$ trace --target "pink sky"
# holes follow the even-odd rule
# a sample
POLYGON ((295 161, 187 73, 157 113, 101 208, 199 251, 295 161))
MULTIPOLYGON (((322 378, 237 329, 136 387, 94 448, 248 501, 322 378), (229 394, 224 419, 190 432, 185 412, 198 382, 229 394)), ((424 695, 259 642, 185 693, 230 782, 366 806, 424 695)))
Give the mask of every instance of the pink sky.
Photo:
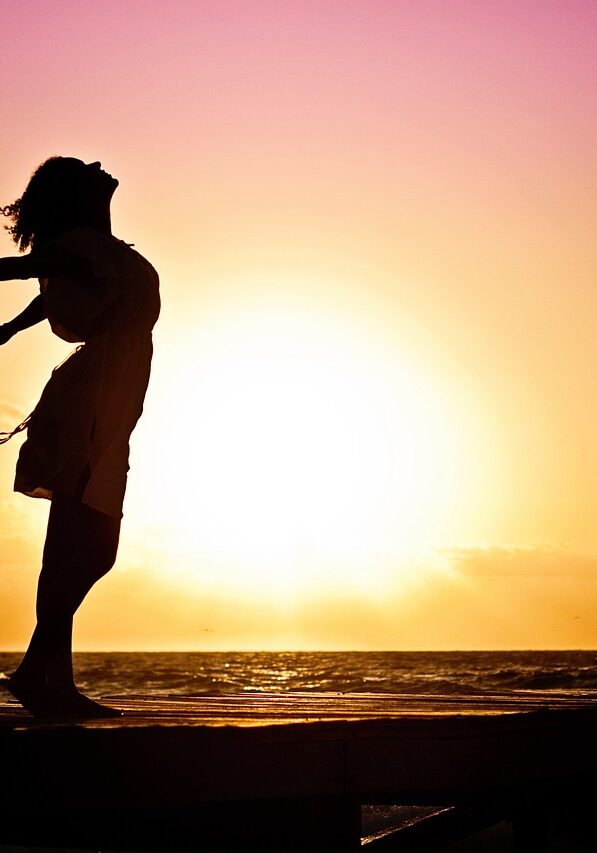
MULTIPOLYGON (((440 390, 451 389, 457 432, 467 436, 480 488, 468 497, 463 521, 446 516, 444 554, 474 549, 456 572, 488 553, 521 566, 520 600, 543 609, 526 634, 508 622, 513 577, 491 578, 472 570, 465 576, 471 629, 460 642, 481 647, 486 624, 494 643, 558 645, 563 581, 550 592, 527 567, 533 560, 545 574, 558 559, 594 566, 597 500, 595 280, 597 265, 597 6, 594 2, 334 0, 107 1, 25 0, 3 8, 0 202, 12 202, 37 164, 51 154, 63 153, 101 162, 122 181, 114 203, 115 232, 147 253, 161 273, 165 309, 158 327, 154 381, 139 434, 160 441, 164 417, 177 407, 169 372, 183 342, 198 340, 235 308, 296 302, 308 316, 345 316, 359 334, 394 345, 440 390), (500 601, 502 622, 479 609, 479 601, 500 601)), ((57 343, 37 330, 2 351, 0 402, 28 411, 49 367, 63 355, 57 343)), ((14 448, 0 454, 0 506, 8 506, 16 530, 26 529, 10 492, 14 448)), ((584 569, 570 584, 569 612, 597 607, 595 584, 584 569)), ((447 579, 429 592, 436 645, 455 643, 453 623, 438 623, 447 579)), ((2 290, 0 322, 34 292, 33 284, 2 290)), ((18 554, 4 571, 7 587, 32 557, 11 541, 6 549, 18 554)), ((597 642, 586 612, 565 644, 597 642)), ((402 646, 421 644, 426 628, 413 629, 399 638, 402 646)), ((394 610, 388 609, 380 623, 391 647, 394 610)), ((364 614, 360 637, 378 620, 364 614)), ((13 247, 2 233, 0 252, 9 255, 13 247)), ((101 620, 89 622, 89 646, 101 620)), ((141 489, 132 482, 131 509, 141 489)), ((239 645, 252 642, 231 631, 239 645)), ((13 636, 27 633, 20 622, 13 636)))

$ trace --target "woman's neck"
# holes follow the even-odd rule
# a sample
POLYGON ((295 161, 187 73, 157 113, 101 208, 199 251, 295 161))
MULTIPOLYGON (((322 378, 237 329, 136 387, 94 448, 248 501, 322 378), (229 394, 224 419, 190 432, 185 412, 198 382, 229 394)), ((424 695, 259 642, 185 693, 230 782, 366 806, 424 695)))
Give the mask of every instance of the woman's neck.
POLYGON ((96 211, 88 217, 87 225, 110 235, 112 234, 110 209, 109 208, 105 210, 96 211))

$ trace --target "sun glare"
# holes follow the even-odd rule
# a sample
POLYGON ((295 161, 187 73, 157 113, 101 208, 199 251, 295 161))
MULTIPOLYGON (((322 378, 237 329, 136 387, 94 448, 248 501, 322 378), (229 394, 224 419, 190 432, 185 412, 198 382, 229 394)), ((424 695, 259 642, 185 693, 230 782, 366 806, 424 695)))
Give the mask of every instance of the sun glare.
POLYGON ((212 572, 229 572, 229 582, 260 595, 296 595, 307 590, 369 585, 386 572, 410 574, 410 555, 427 543, 435 518, 445 512, 460 474, 454 427, 447 401, 390 343, 376 340, 368 330, 305 310, 262 306, 222 315, 171 349, 158 370, 140 447, 134 451, 154 459, 153 490, 138 475, 129 504, 129 512, 150 535, 168 538, 171 560, 189 581, 205 582, 212 572), (165 419, 174 425, 165 439, 158 431, 165 419))

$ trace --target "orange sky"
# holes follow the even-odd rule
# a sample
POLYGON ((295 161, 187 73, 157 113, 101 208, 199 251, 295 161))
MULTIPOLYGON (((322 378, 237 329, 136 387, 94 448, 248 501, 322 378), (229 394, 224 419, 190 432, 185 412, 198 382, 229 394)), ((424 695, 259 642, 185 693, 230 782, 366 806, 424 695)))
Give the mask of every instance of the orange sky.
MULTIPOLYGON (((161 274, 164 308, 157 330, 154 369, 144 417, 135 431, 119 563, 83 605, 76 624, 76 648, 379 648, 595 648, 597 644, 597 477, 595 367, 597 152, 597 8, 590 2, 415 3, 285 0, 274 2, 44 2, 15 4, 5 13, 0 202, 18 197, 34 167, 52 153, 97 160, 122 181, 113 204, 113 231, 149 257, 161 274)), ((0 449, 0 649, 23 648, 29 636, 47 505, 11 493, 18 439, 0 449)), ((69 349, 40 326, 0 350, 0 428, 10 428, 32 408, 52 367, 69 349)), ((0 321, 15 314, 36 293, 36 282, 0 285, 0 321)), ((7 235, 1 236, 0 253, 14 253, 7 235)))

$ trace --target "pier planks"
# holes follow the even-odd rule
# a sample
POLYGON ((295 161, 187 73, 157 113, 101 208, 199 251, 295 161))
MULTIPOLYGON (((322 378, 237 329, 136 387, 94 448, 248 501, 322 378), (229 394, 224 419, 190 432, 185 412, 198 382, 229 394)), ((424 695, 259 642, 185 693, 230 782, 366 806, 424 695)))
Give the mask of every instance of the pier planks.
POLYGON ((23 810, 43 816, 49 841, 81 846, 83 842, 136 849, 219 849, 235 849, 234 839, 258 838, 261 850, 357 850, 358 809, 362 803, 446 805, 503 802, 506 809, 526 802, 544 802, 583 787, 596 762, 597 705, 588 698, 541 695, 468 696, 464 697, 369 694, 249 694, 193 697, 165 696, 104 697, 104 701, 124 710, 123 718, 80 722, 34 720, 15 704, 0 704, 0 749, 10 772, 3 775, 0 815, 4 829, 15 840, 23 810))

